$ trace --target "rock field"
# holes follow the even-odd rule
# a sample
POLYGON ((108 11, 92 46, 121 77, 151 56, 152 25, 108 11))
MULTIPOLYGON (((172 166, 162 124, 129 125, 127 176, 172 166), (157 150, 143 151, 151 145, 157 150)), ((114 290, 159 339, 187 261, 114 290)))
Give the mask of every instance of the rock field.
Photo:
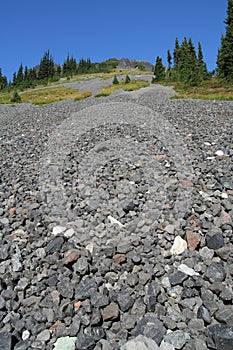
MULTIPOLYGON (((70 100, 39 107, 28 104, 0 105, 0 346, 0 350, 174 350, 204 350, 208 349, 233 350, 233 141, 233 102, 169 99, 175 93, 171 87, 152 85, 134 92, 124 92, 120 90, 105 98, 90 98, 76 103, 70 100)), ((101 80, 76 83, 73 87, 99 92, 101 80)))

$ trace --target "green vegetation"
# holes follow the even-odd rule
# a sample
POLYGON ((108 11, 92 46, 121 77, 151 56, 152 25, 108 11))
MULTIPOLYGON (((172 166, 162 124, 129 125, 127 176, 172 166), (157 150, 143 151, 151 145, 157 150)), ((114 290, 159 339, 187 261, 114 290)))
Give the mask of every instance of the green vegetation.
MULTIPOLYGON (((191 38, 184 38, 180 44, 178 38, 176 38, 173 52, 167 51, 167 66, 164 65, 161 58, 157 55, 154 71, 154 76, 151 83, 160 83, 174 86, 180 97, 204 98, 225 99, 232 99, 233 67, 233 0, 228 0, 227 12, 227 16, 225 20, 226 28, 226 32, 221 39, 221 45, 218 51, 216 70, 208 73, 200 41, 196 50, 191 38)), ((62 65, 55 64, 52 55, 48 49, 41 58, 40 63, 37 67, 29 68, 21 63, 17 71, 13 75, 12 81, 8 82, 6 76, 3 75, 0 67, 0 103, 8 103, 12 101, 20 102, 19 96, 23 101, 24 93, 18 94, 20 91, 52 85, 62 83, 66 80, 77 81, 81 79, 88 79, 99 78, 104 79, 113 78, 113 85, 106 90, 96 96, 105 96, 110 94, 113 90, 121 88, 130 91, 136 89, 136 83, 131 81, 128 74, 135 74, 145 73, 145 66, 136 66, 142 71, 117 71, 118 59, 112 58, 103 62, 92 63, 90 58, 85 59, 81 58, 78 63, 74 57, 68 54, 62 65), (127 74, 124 83, 119 83, 116 77, 121 73, 127 74)), ((37 103, 48 103, 52 97, 44 96, 44 100, 37 103)), ((57 96, 55 100, 60 100, 66 98, 61 91, 61 97, 57 96)), ((81 95, 75 97, 76 99, 83 98, 81 95)))
POLYGON ((165 79, 165 68, 162 63, 162 59, 158 56, 157 55, 156 62, 154 72, 154 78, 152 79, 152 83, 156 83, 157 82, 165 79))
POLYGON ((143 88, 149 86, 149 84, 147 81, 139 80, 130 80, 130 82, 126 83, 125 81, 123 82, 118 82, 118 84, 113 84, 109 86, 102 88, 100 93, 94 96, 95 97, 102 97, 111 95, 113 92, 119 89, 123 89, 125 91, 131 91, 138 90, 141 88, 143 88))
POLYGON ((113 81, 114 86, 115 85, 119 84, 119 82, 115 74, 113 81))
POLYGON ((75 101, 77 101, 91 96, 91 92, 85 91, 87 92, 79 92, 76 90, 62 86, 57 87, 48 87, 29 91, 20 93, 20 95, 15 91, 12 96, 10 93, 0 94, 0 103, 17 103, 19 102, 30 103, 38 105, 42 105, 51 103, 63 100, 72 99, 75 101))
POLYGON ((131 80, 128 74, 126 74, 125 80, 125 84, 129 84, 131 80))
POLYGON ((220 79, 224 79, 226 81, 233 81, 233 26, 233 0, 228 0, 227 17, 225 21, 226 27, 226 34, 222 36, 221 41, 221 46, 218 51, 217 62, 217 75, 220 79))
POLYGON ((174 82, 173 84, 174 88, 178 95, 173 96, 172 99, 183 98, 201 99, 206 100, 233 100, 233 85, 230 83, 224 82, 216 78, 211 78, 213 79, 206 80, 197 86, 185 86, 174 82))
POLYGON ((11 97, 10 102, 15 103, 20 103, 21 102, 21 98, 19 94, 16 92, 14 92, 11 97))

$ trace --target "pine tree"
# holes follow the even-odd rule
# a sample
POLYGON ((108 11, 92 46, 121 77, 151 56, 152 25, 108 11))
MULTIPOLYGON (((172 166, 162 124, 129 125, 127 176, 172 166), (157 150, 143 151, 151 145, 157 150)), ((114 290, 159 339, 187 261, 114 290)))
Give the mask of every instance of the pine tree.
POLYGON ((233 0, 228 0, 227 17, 224 23, 226 24, 226 32, 225 36, 222 36, 221 41, 221 46, 219 50, 218 49, 217 64, 217 75, 221 78, 225 79, 226 80, 233 81, 233 0))
POLYGON ((127 74, 125 78, 125 84, 131 83, 130 82, 131 80, 128 74, 127 74))
POLYGON ((113 81, 114 86, 115 85, 119 84, 119 82, 115 74, 113 81))
POLYGON ((156 82, 164 80, 165 76, 165 67, 164 67, 162 62, 162 58, 161 58, 158 56, 157 55, 156 62, 154 70, 154 75, 155 77, 153 78, 153 82, 156 82))
POLYGON ((23 71, 23 67, 22 63, 21 63, 17 73, 16 80, 16 85, 19 85, 23 83, 24 77, 23 71))
POLYGON ((208 78, 208 73, 206 64, 203 59, 203 54, 201 44, 202 43, 198 42, 198 56, 197 60, 198 62, 198 66, 199 72, 201 79, 205 79, 204 80, 208 78))
POLYGON ((167 52, 167 58, 168 66, 168 70, 170 70, 172 65, 172 57, 169 49, 167 52))
POLYGON ((23 76, 24 81, 27 81, 28 79, 28 68, 29 67, 25 66, 24 71, 24 78, 23 76))
POLYGON ((7 85, 7 77, 5 76, 3 76, 1 68, 0 69, 0 90, 4 89, 7 85))
POLYGON ((38 79, 41 80, 48 80, 48 79, 53 77, 55 73, 54 62, 49 50, 47 51, 46 51, 40 62, 38 74, 38 79))
POLYGON ((179 42, 177 37, 175 40, 175 48, 173 53, 174 67, 175 68, 177 67, 179 63, 180 51, 180 47, 179 42))

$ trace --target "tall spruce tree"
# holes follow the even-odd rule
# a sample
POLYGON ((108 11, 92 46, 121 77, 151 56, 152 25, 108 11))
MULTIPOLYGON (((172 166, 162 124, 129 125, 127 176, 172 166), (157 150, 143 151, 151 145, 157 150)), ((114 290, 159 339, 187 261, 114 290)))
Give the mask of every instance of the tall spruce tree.
POLYGON ((180 53, 180 47, 178 38, 176 38, 175 41, 175 47, 173 52, 174 68, 176 68, 178 66, 180 53))
POLYGON ((4 89, 6 87, 8 83, 7 81, 7 77, 2 74, 2 71, 0 67, 0 90, 4 89))
POLYGON ((201 44, 202 43, 198 42, 198 59, 197 57, 198 62, 198 66, 200 77, 205 80, 206 79, 208 78, 208 72, 206 64, 203 59, 203 54, 201 44))
POLYGON ((158 56, 157 55, 154 71, 154 75, 153 82, 156 82, 164 80, 165 76, 165 68, 162 62, 162 58, 161 58, 158 56))
POLYGON ((218 51, 217 62, 217 73, 218 77, 222 78, 229 81, 233 81, 233 0, 228 0, 227 14, 227 18, 226 18, 224 23, 226 24, 226 31, 225 35, 222 36, 221 41, 221 46, 218 51))
POLYGON ((16 85, 19 85, 23 83, 24 78, 23 67, 22 63, 21 63, 17 73, 16 80, 16 85))
POLYGON ((46 51, 40 62, 38 74, 38 79, 41 80, 45 80, 45 81, 54 76, 55 72, 54 63, 52 55, 51 55, 49 50, 47 51, 46 51))

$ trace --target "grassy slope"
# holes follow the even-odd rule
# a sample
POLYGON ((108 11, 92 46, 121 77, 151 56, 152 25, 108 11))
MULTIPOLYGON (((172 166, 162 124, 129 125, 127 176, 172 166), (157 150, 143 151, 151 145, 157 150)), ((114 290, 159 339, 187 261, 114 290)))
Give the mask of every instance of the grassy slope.
POLYGON ((221 82, 215 78, 211 78, 213 79, 205 81, 199 86, 195 87, 187 86, 188 87, 181 86, 176 83, 173 83, 174 89, 179 94, 172 97, 173 98, 190 98, 194 99, 213 100, 233 100, 233 84, 225 82, 221 82))

